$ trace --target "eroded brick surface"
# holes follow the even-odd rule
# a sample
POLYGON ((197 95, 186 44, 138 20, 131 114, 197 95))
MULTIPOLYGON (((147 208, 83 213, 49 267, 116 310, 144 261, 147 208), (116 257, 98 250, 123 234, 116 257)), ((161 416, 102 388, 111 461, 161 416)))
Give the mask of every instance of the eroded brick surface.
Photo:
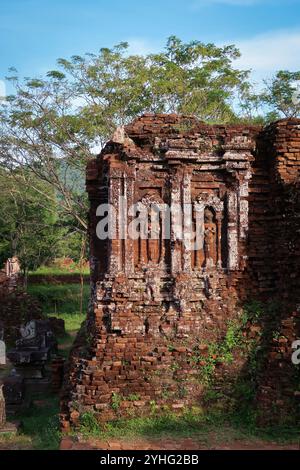
MULTIPOLYGON (((145 115, 123 129, 119 129, 98 158, 90 162, 87 169, 87 189, 90 201, 91 277, 91 303, 86 324, 80 333, 72 353, 63 402, 62 425, 67 429, 70 422, 76 424, 82 411, 96 411, 102 421, 111 419, 121 414, 143 413, 155 406, 167 405, 178 411, 201 400, 203 388, 198 378, 200 368, 193 363, 193 351, 223 337, 228 320, 238 315, 238 305, 250 296, 267 300, 277 295, 285 301, 286 309, 279 327, 288 328, 286 350, 278 350, 278 345, 272 345, 290 367, 291 339, 297 336, 297 302, 299 298, 299 190, 300 148, 300 120, 279 121, 265 129, 252 126, 207 126, 193 118, 174 115, 145 115), (119 197, 124 196, 128 204, 168 204, 191 205, 193 217, 191 226, 184 223, 184 233, 181 239, 172 215, 170 240, 165 240, 161 223, 155 240, 116 239, 101 241, 96 236, 97 217, 96 210, 101 203, 109 203, 120 211, 119 197), (189 250, 188 236, 197 216, 203 231, 202 244, 195 250, 189 250), (122 397, 118 406, 112 406, 113 397, 122 397)), ((270 388, 269 403, 277 396, 278 386, 265 375, 261 380, 261 395, 265 386, 270 388)), ((117 234, 132 221, 129 215, 124 223, 120 222, 116 228, 117 234)), ((231 367, 238 374, 244 365, 239 363, 231 367)))

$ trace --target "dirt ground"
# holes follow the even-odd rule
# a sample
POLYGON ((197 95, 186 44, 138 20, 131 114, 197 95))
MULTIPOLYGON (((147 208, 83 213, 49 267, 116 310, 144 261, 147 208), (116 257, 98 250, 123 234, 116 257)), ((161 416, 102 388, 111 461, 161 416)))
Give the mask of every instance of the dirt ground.
MULTIPOLYGON (((61 439, 60 450, 156 450, 177 450, 181 451, 188 450, 300 450, 300 442, 281 444, 277 442, 258 440, 249 440, 245 439, 222 441, 216 436, 212 435, 207 436, 206 440, 195 437, 193 438, 180 438, 176 439, 167 437, 159 439, 150 439, 142 438, 131 440, 120 440, 116 439, 104 440, 91 439, 85 440, 79 437, 72 437, 66 436, 61 439)), ((4 439, 3 435, 0 439, 0 450, 32 450, 33 446, 30 438, 26 436, 8 436, 4 439)))
POLYGON ((166 439, 141 439, 132 441, 126 440, 116 440, 102 441, 91 439, 85 441, 77 438, 63 437, 60 448, 62 450, 181 450, 179 451, 188 450, 300 450, 300 443, 286 444, 279 444, 274 442, 256 441, 238 440, 230 442, 217 442, 213 436, 209 436, 206 442, 195 438, 183 438, 178 440, 165 438, 166 439))

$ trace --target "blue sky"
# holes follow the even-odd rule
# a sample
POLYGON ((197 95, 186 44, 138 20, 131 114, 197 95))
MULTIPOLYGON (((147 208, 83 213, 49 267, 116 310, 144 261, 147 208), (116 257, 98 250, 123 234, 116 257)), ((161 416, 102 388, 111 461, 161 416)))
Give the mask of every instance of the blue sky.
POLYGON ((121 41, 129 41, 132 52, 146 53, 158 50, 164 45, 167 37, 174 34, 186 41, 193 39, 220 44, 236 43, 244 54, 238 65, 242 68, 253 68, 255 80, 269 75, 279 68, 300 69, 300 0, 60 0, 1 0, 0 43, 0 79, 4 78, 10 65, 16 67, 21 76, 37 76, 55 67, 56 59, 86 52, 96 52, 100 47, 113 45, 121 41))

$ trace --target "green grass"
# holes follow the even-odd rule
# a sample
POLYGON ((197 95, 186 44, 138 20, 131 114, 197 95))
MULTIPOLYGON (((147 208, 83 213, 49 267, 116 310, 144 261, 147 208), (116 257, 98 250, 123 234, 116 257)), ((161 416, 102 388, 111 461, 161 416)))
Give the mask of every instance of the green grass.
MULTIPOLYGON (((220 443, 231 443, 237 440, 247 442, 262 441, 280 444, 297 443, 300 438, 299 428, 283 427, 257 428, 238 421, 236 416, 225 415, 221 412, 202 412, 198 409, 188 411, 180 416, 170 412, 160 416, 151 416, 117 420, 100 425, 93 413, 85 413, 81 418, 80 428, 73 431, 71 435, 81 434, 84 439, 94 438, 103 440, 118 439, 122 440, 155 439, 169 439, 192 438, 199 441, 204 447, 211 447, 220 443)), ((12 447, 52 450, 58 449, 61 437, 58 420, 59 404, 57 396, 42 397, 45 402, 43 407, 33 405, 19 417, 22 421, 22 432, 17 436, 6 436, 0 439, 0 446, 8 440, 8 444, 12 447)))
POLYGON ((65 322, 65 328, 68 334, 79 330, 82 323, 85 319, 86 318, 86 314, 74 313, 76 314, 60 314, 56 315, 56 317, 64 320, 65 322))
POLYGON ((54 316, 60 319, 63 319, 65 323, 66 335, 58 339, 59 350, 60 354, 67 358, 73 342, 74 341, 75 333, 79 330, 82 323, 85 319, 88 305, 90 290, 88 285, 83 285, 83 296, 82 313, 80 313, 80 308, 81 288, 80 284, 69 284, 55 285, 51 284, 45 285, 37 284, 39 285, 28 285, 28 293, 39 301, 46 316, 54 316))
POLYGON ((60 444, 61 434, 59 430, 59 420, 58 416, 59 410, 59 397, 48 396, 50 397, 43 397, 44 405, 38 407, 33 404, 28 410, 18 417, 22 423, 21 432, 20 436, 29 438, 31 441, 31 445, 33 449, 53 450, 58 449, 60 444))
POLYGON ((0 435, 0 450, 4 449, 15 450, 55 450, 59 449, 61 434, 59 428, 59 420, 58 416, 59 410, 59 398, 50 395, 42 397, 38 396, 30 398, 40 400, 40 406, 37 405, 38 401, 34 402, 27 410, 14 416, 14 420, 20 421, 21 426, 18 434, 6 434, 0 435))
POLYGON ((106 423, 102 425, 97 422, 96 416, 91 413, 85 413, 81 418, 80 432, 85 436, 92 436, 100 438, 117 438, 162 437, 166 436, 173 437, 190 437, 190 436, 203 433, 205 420, 196 414, 187 414, 180 416, 170 413, 160 416, 139 417, 130 419, 121 419, 106 423))
POLYGON ((190 437, 198 439, 204 443, 211 444, 212 439, 216 442, 231 442, 235 440, 245 440, 250 441, 259 440, 270 441, 278 443, 294 443, 299 441, 300 437, 300 433, 299 428, 284 427, 260 428, 247 425, 247 423, 237 422, 236 417, 223 414, 219 412, 214 412, 202 413, 189 411, 180 416, 170 412, 160 416, 139 417, 130 419, 122 419, 100 425, 97 421, 96 416, 91 413, 84 414, 81 418, 81 423, 79 432, 86 438, 92 437, 106 440, 113 439, 164 438, 185 438, 190 437))
POLYGON ((85 267, 84 268, 80 270, 80 268, 76 265, 75 265, 71 267, 49 266, 42 266, 37 269, 37 270, 29 272, 29 279, 30 277, 39 276, 44 276, 42 275, 49 276, 70 275, 83 273, 81 274, 85 275, 89 275, 91 273, 90 272, 89 268, 85 267))
MULTIPOLYGON (((66 284, 54 285, 50 284, 44 285, 28 285, 28 293, 39 300, 43 308, 43 312, 47 315, 61 315, 65 316, 70 315, 76 315, 80 314, 80 309, 81 287, 79 283, 77 284, 66 284)), ((84 314, 86 314, 90 291, 90 285, 83 285, 83 301, 82 310, 84 314)))
POLYGON ((64 320, 67 334, 64 338, 59 338, 59 344, 62 344, 61 352, 63 356, 68 357, 68 353, 72 345, 74 338, 74 333, 78 331, 82 323, 85 319, 89 300, 90 288, 87 284, 83 286, 83 294, 82 313, 80 312, 81 284, 43 285, 28 285, 28 293, 38 299, 46 316, 54 316, 64 320))
POLYGON ((0 450, 28 450, 32 449, 32 441, 30 437, 31 436, 26 436, 22 434, 18 434, 16 435, 13 433, 5 433, 0 435, 0 450))

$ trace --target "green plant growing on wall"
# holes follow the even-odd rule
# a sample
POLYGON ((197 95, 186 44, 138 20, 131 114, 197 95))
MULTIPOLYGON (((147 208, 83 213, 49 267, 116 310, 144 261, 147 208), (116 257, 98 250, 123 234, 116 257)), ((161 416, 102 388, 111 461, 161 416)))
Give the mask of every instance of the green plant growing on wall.
POLYGON ((175 361, 172 365, 171 363, 170 369, 174 372, 178 371, 180 369, 180 365, 176 362, 175 361))
POLYGON ((257 300, 251 300, 244 305, 241 317, 241 320, 242 326, 246 326, 246 325, 248 321, 255 322, 256 322, 262 318, 265 312, 265 307, 263 303, 257 300))
POLYGON ((171 396, 171 394, 169 390, 165 389, 166 390, 163 390, 161 395, 164 400, 168 400, 171 396))
POLYGON ((111 403, 111 407, 114 411, 118 411, 120 407, 121 401, 122 403, 122 398, 118 393, 114 392, 112 394, 111 403))
POLYGON ((152 400, 149 402, 151 415, 155 415, 156 414, 158 410, 158 406, 155 400, 152 400))
POLYGON ((137 401, 139 401, 141 398, 139 394, 130 394, 129 396, 128 394, 127 400, 132 402, 137 401))
POLYGON ((89 434, 95 435, 99 434, 100 430, 99 422, 98 422, 96 414, 93 412, 89 411, 84 413, 80 416, 80 420, 79 425, 80 423, 80 432, 84 435, 91 435, 89 434))
POLYGON ((239 320, 230 320, 227 325, 226 333, 223 339, 220 343, 214 342, 209 343, 206 353, 202 353, 195 347, 191 360, 196 364, 199 369, 199 374, 200 382, 207 387, 211 387, 214 380, 215 369, 220 364, 229 364, 233 362, 235 351, 243 352, 252 362, 252 366, 256 367, 255 361, 257 350, 257 344, 256 340, 249 340, 243 336, 243 330, 248 321, 257 321, 264 313, 263 305, 259 302, 254 301, 248 304, 247 304, 239 320), (255 353, 251 351, 256 347, 255 353))
POLYGON ((188 394, 188 392, 186 388, 183 384, 184 383, 180 383, 178 384, 178 388, 177 395, 179 399, 181 399, 185 398, 188 394))

